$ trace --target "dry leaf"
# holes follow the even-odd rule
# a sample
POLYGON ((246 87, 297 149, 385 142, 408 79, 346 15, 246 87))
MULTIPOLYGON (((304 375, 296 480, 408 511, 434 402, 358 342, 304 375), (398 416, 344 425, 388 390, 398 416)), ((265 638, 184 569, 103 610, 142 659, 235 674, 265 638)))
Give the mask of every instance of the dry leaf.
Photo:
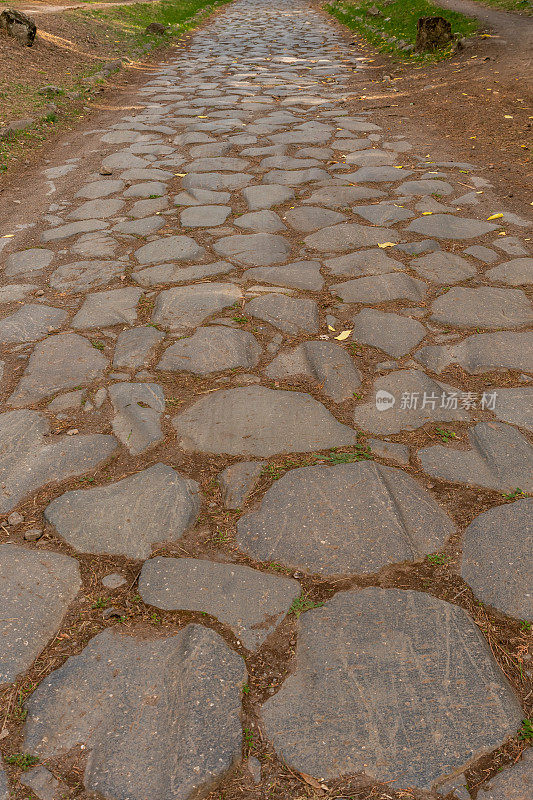
POLYGON ((386 243, 382 243, 378 244, 378 247, 383 249, 386 248, 395 246, 395 243, 389 242, 384 242, 386 243))
POLYGON ((340 333, 338 336, 334 337, 335 340, 343 341, 349 337, 353 330, 354 329, 349 329, 340 333))
POLYGON ((300 776, 303 780, 307 784, 317 790, 322 794, 323 792, 322 786, 320 782, 311 776, 304 773, 300 772, 300 776))
POLYGON ((487 218, 488 221, 496 219, 501 218, 503 217, 503 213, 495 213, 487 218))
POLYGON ((430 215, 434 213, 430 211, 425 211, 427 212, 422 212, 422 215, 430 215))

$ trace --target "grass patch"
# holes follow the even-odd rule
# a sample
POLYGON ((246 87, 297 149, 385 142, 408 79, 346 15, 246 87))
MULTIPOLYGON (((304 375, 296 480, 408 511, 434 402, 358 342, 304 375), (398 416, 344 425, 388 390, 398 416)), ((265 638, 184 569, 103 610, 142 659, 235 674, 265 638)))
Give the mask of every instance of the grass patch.
POLYGON ((479 26, 478 21, 459 13, 446 10, 426 0, 360 0, 353 2, 346 0, 334 0, 326 5, 326 9, 343 24, 362 35, 366 40, 380 51, 400 59, 415 62, 439 61, 450 56, 454 49, 454 43, 443 49, 429 52, 419 53, 414 51, 418 18, 424 16, 442 16, 451 23, 453 32, 460 38, 470 36, 475 33, 479 26), (376 8, 380 15, 371 15, 368 10, 376 8))
POLYGON ((482 0, 482 4, 491 6, 506 11, 524 13, 528 15, 533 15, 533 2, 530 0, 482 0))

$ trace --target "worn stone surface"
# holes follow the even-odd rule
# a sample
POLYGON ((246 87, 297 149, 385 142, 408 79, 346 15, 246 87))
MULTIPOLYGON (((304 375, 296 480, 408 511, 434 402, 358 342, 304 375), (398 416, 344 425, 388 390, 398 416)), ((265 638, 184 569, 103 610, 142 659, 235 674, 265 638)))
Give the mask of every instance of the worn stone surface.
POLYGON ((161 263, 169 261, 180 261, 197 260, 204 254, 204 249, 191 238, 186 236, 168 236, 170 237, 159 238, 143 246, 135 252, 135 257, 140 264, 150 264, 161 263))
POLYGON ((378 303, 403 299, 411 300, 416 302, 424 299, 427 287, 424 283, 407 275, 399 273, 395 273, 368 277, 363 277, 332 286, 330 290, 345 302, 378 303))
POLYGON ((237 542, 240 548, 258 560, 269 562, 275 559, 291 567, 322 575, 361 572, 376 572, 387 563, 418 560, 425 554, 439 549, 454 530, 453 524, 425 490, 401 470, 368 462, 330 466, 314 466, 292 470, 279 479, 267 492, 259 509, 245 514, 238 522, 237 542))
POLYGON ((15 410, 0 415, 0 513, 7 513, 16 506, 19 501, 31 493, 50 483, 55 483, 84 473, 94 468, 110 456, 116 448, 116 442, 113 437, 100 434, 81 435, 76 437, 54 436, 50 437, 50 426, 47 419, 39 412, 28 410, 15 410))
POLYGON ((533 432, 533 387, 503 388, 498 388, 494 390, 496 394, 493 411, 499 420, 510 423, 533 432))
POLYGON ((127 797, 133 800, 143 800, 147 797, 167 797, 176 800, 188 800, 200 786, 210 783, 226 771, 241 750, 240 697, 246 673, 242 659, 228 647, 217 633, 197 625, 190 625, 174 635, 147 641, 106 630, 94 637, 79 656, 73 657, 41 683, 28 704, 24 750, 46 758, 62 755, 80 742, 91 752, 84 774, 85 787, 106 797, 127 797))
POLYGON ((254 299, 245 305, 244 311, 249 314, 270 324, 291 335, 297 335, 301 333, 316 333, 319 329, 318 310, 315 301, 304 298, 293 298, 278 294, 268 294, 254 299))
POLYGON ((26 250, 17 252, 10 255, 5 259, 4 270, 6 276, 10 277, 22 274, 24 275, 42 271, 51 264, 54 257, 54 252, 50 250, 42 248, 32 248, 26 250))
POLYGON ((166 327, 173 331, 179 331, 199 325, 212 314, 223 309, 231 306, 241 298, 241 291, 235 285, 228 283, 204 283, 166 290, 160 293, 156 301, 152 318, 153 323, 166 327))
POLYGON ((145 603, 166 610, 183 610, 204 612, 213 616, 229 627, 248 649, 256 649, 269 635, 280 620, 288 611, 294 599, 299 596, 301 589, 297 581, 283 577, 262 573, 245 565, 225 564, 190 558, 166 558, 158 557, 145 562, 139 580, 139 593, 145 603))
POLYGON ((463 483, 469 486, 483 486, 487 488, 510 492, 518 488, 526 492, 533 492, 533 448, 517 429, 504 423, 480 423, 468 432, 470 449, 465 451, 439 445, 419 449, 418 456, 425 472, 446 481, 463 483))
POLYGON ((533 616, 533 499, 520 499, 512 503, 493 508, 479 515, 466 529, 463 544, 462 576, 482 602, 492 605, 509 616, 530 620, 533 616))
POLYGON ((248 493, 260 475, 264 466, 262 462, 248 461, 250 462, 239 462, 228 467, 217 476, 217 479, 225 505, 230 508, 239 508, 245 500, 248 493))
POLYGON ((493 268, 487 271, 486 277, 495 282, 500 282, 514 286, 529 284, 533 283, 533 258, 517 258, 493 268))
POLYGON ((309 341, 303 343, 292 350, 285 351, 277 356, 268 366, 265 370, 265 374, 272 378, 283 379, 302 375, 317 383, 320 391, 337 403, 352 398, 355 391, 361 384, 361 375, 355 366, 347 351, 333 342, 321 341, 309 341))
POLYGON ((208 326, 203 328, 198 328, 190 338, 179 340, 167 349, 157 367, 162 370, 191 372, 200 375, 221 370, 234 369, 241 367, 252 369, 257 365, 263 349, 252 334, 246 331, 234 330, 217 326, 208 326))
POLYGON ((457 217, 450 214, 433 214, 416 220, 411 223, 407 228, 408 231, 418 233, 426 236, 446 239, 457 240, 473 239, 498 229, 499 226, 491 223, 474 219, 457 217))
POLYGON ((410 318, 391 313, 386 313, 373 309, 364 309, 355 316, 352 323, 353 329, 352 338, 356 341, 378 348, 390 355, 396 357, 402 356, 421 342, 427 332, 423 325, 419 322, 410 318))
POLYGON ((366 274, 375 275, 393 272, 396 270, 403 270, 403 264, 400 262, 386 255, 382 249, 373 249, 358 251, 338 257, 325 259, 324 264, 331 273, 335 275, 351 277, 359 277, 366 274))
POLYGON ((378 456, 404 465, 408 464, 410 455, 409 448, 405 445, 398 443, 381 440, 382 439, 368 438, 368 447, 378 456))
POLYGON ((162 390, 157 384, 149 383, 121 383, 110 386, 108 390, 115 413, 112 424, 112 428, 115 435, 133 455, 137 455, 163 439, 160 422, 161 415, 165 408, 164 395, 162 390))
POLYGON ((327 227, 306 237, 304 241, 309 248, 324 252, 343 252, 357 248, 367 247, 388 241, 397 242, 399 238, 397 233, 387 228, 360 225, 355 223, 343 223, 343 224, 327 227))
POLYGON ((431 789, 434 784, 500 745, 519 725, 523 712, 477 627, 462 609, 421 592, 368 588, 358 592, 340 592, 322 608, 311 610, 300 617, 295 673, 287 678, 279 692, 262 706, 263 730, 290 768, 326 780, 346 773, 361 772, 379 781, 394 781, 395 790, 412 788, 431 789))
POLYGON ((478 326, 491 329, 512 328, 529 324, 533 321, 533 309, 524 292, 518 289, 508 289, 484 287, 475 288, 455 287, 436 299, 432 305, 432 319, 447 325, 473 327, 478 326))
POLYGON ((279 235, 268 233, 256 233, 244 235, 236 235, 222 238, 214 244, 213 248, 217 254, 237 264, 245 266, 267 266, 285 261, 289 258, 291 250, 290 244, 286 239, 279 235))
POLYGON ((412 260, 409 265, 414 270, 422 277, 434 283, 441 284, 451 284, 460 282, 472 277, 476 274, 477 270, 471 266, 469 262, 457 255, 443 251, 438 251, 412 260))
POLYGON ((119 262, 105 261, 98 261, 81 261, 63 265, 57 268, 50 277, 49 283, 52 288, 62 291, 84 291, 106 285, 123 272, 124 265, 119 262))
POLYGON ((84 338, 73 332, 62 335, 51 336, 36 346, 17 388, 7 401, 9 405, 17 407, 28 405, 50 396, 62 389, 70 389, 79 385, 84 386, 101 377, 107 365, 107 359, 84 338))
POLYGON ((134 287, 125 288, 91 294, 87 296, 81 308, 72 320, 72 327, 79 329, 88 329, 97 327, 112 326, 120 323, 132 325, 137 317, 137 305, 142 294, 142 290, 134 287))
POLYGON ((34 341, 43 337, 46 333, 59 329, 67 317, 66 312, 61 309, 35 304, 26 304, 13 313, 0 320, 0 343, 8 344, 10 343, 34 341))
POLYGON ((152 327, 138 327, 125 330, 120 333, 117 339, 113 361, 113 367, 122 368, 135 369, 148 364, 153 353, 158 344, 163 340, 164 334, 152 327))
POLYGON ((480 800, 526 800, 533 795, 533 750, 525 748, 520 761, 509 767, 505 768, 491 779, 488 784, 483 784, 476 797, 480 800))
POLYGON ((68 796, 69 788, 65 783, 56 779, 49 770, 40 765, 31 769, 26 773, 21 776, 20 782, 25 786, 31 789, 34 794, 41 800, 59 800, 63 797, 68 796))
POLYGON ((152 543, 164 541, 177 541, 195 521, 199 510, 198 483, 182 476, 168 465, 158 463, 138 473, 114 483, 93 489, 70 491, 62 495, 47 506, 45 513, 46 520, 54 527, 59 535, 80 552, 117 554, 137 559, 150 557, 152 543))
POLYGON ((444 346, 430 346, 420 349, 416 354, 416 359, 434 372, 441 372, 449 365, 453 363, 459 363, 468 373, 475 374, 491 371, 519 370, 533 371, 533 334, 529 332, 494 332, 496 333, 474 334, 457 343, 444 346))
POLYGON ((231 455, 268 456, 278 453, 298 451, 305 452, 355 443, 355 432, 347 426, 340 423, 319 403, 310 396, 297 392, 277 391, 257 386, 218 391, 202 398, 186 410, 174 417, 173 424, 177 431, 180 446, 187 451, 226 453, 231 455))
POLYGON ((78 563, 72 558, 55 552, 32 550, 9 544, 1 544, 0 549, 0 582, 2 586, 2 612, 0 644, 0 684, 10 682, 27 669, 59 628, 64 615, 69 605, 76 596, 81 585, 78 563))
POLYGON ((249 280, 293 288, 310 290, 311 291, 320 291, 325 281, 320 273, 320 262, 314 261, 299 261, 281 266, 261 267, 253 268, 245 271, 242 276, 242 281, 249 280))

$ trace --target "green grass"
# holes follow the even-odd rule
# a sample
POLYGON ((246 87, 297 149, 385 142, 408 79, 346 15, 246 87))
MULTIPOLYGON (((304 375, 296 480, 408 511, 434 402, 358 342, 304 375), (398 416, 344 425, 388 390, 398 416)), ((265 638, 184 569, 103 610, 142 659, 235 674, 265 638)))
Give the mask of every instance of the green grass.
POLYGON ((415 62, 437 61, 450 56, 454 48, 453 42, 446 48, 425 53, 418 53, 413 50, 407 52, 401 49, 406 45, 415 46, 418 17, 424 16, 442 16, 451 22, 453 33, 461 37, 471 36, 479 28, 479 23, 475 20, 458 13, 443 9, 427 0, 366 0, 355 2, 348 0, 333 0, 325 8, 342 23, 363 36, 368 42, 379 50, 400 59, 415 62), (372 16, 367 11, 374 6, 381 12, 381 16, 372 16))
POLYGON ((482 0, 482 5, 489 5, 496 8, 507 11, 524 13, 528 15, 533 15, 533 2, 530 0, 482 0))

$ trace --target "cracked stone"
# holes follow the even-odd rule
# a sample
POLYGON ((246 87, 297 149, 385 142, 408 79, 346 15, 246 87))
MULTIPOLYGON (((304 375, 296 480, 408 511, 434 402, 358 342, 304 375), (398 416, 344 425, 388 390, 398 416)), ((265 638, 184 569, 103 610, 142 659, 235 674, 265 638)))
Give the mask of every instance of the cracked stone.
POLYGON ((162 370, 191 372, 198 375, 241 367, 252 369, 256 366, 263 350, 253 335, 249 332, 213 326, 208 326, 196 330, 191 337, 177 341, 167 349, 158 365, 158 369, 162 370))
POLYGON ((319 319, 317 306, 314 301, 306 298, 294 298, 276 294, 267 294, 261 297, 257 297, 247 303, 244 308, 245 312, 274 326, 292 335, 297 335, 301 333, 316 333, 319 329, 319 319))
POLYGON ((149 383, 121 383, 110 386, 108 390, 115 413, 112 424, 112 428, 115 435, 127 448, 133 455, 137 455, 163 439, 163 435, 160 423, 160 419, 165 407, 164 395, 162 390, 157 384, 149 383))
POLYGON ((60 328, 67 317, 66 312, 60 309, 42 305, 32 304, 25 304, 16 311, 0 320, 0 342, 5 344, 19 342, 28 342, 37 340, 54 330, 60 328))
POLYGON ((166 541, 177 541, 196 521, 200 506, 197 483, 181 475, 169 466, 159 463, 117 482, 100 487, 67 492, 50 503, 45 510, 45 517, 63 539, 80 552, 117 554, 136 559, 149 558, 153 544, 166 541))
POLYGON ((431 320, 454 326, 483 327, 491 329, 502 328, 511 328, 533 322, 533 309, 523 290, 495 288, 482 286, 476 288, 454 287, 433 302, 431 320))
POLYGON ((246 235, 234 235, 220 239, 213 245, 213 249, 221 256, 229 259, 240 266, 270 266, 287 260, 290 255, 291 249, 290 243, 281 236, 267 233, 257 233, 246 235))
POLYGON ((242 298, 241 291, 232 283, 204 283, 171 289, 161 292, 157 298, 152 317, 152 322, 174 331, 180 331, 200 324, 213 313, 232 306, 242 298))
POLYGON ((137 316, 137 306, 143 290, 132 287, 127 287, 87 295, 81 308, 74 317, 72 321, 72 327, 79 329, 99 328, 124 323, 131 325, 135 323, 137 316))
POLYGON ((396 314, 383 312, 373 309, 364 309, 355 316, 351 324, 353 328, 352 338, 356 341, 378 348, 392 356, 399 357, 406 354, 424 338, 427 332, 423 325, 418 321, 396 314))
POLYGON ((124 264, 120 262, 104 261, 80 261, 60 266, 52 274, 48 282, 51 287, 61 291, 68 291, 81 292, 107 284, 120 275, 124 269, 124 264))

